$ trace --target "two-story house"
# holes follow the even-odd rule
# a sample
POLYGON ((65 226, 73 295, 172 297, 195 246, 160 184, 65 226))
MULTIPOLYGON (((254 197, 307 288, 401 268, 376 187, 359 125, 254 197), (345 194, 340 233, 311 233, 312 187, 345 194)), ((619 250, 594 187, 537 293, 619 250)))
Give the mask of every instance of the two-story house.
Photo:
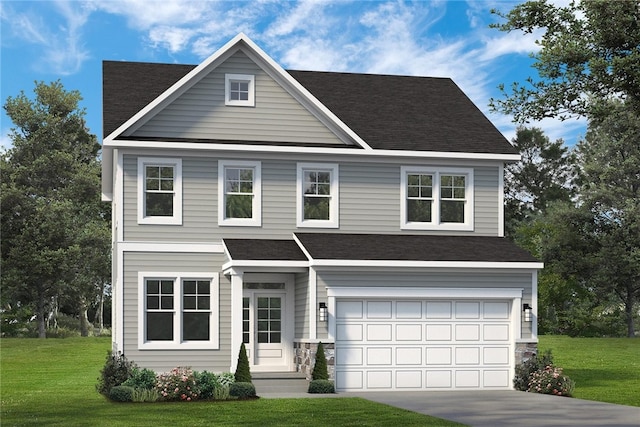
POLYGON ((198 66, 105 61, 103 65, 104 128, 103 155, 103 198, 113 205, 113 347, 141 366, 164 372, 178 365, 216 372, 234 371, 241 342, 246 344, 252 371, 308 371, 318 341, 331 352, 337 390, 509 389, 520 354, 536 348, 537 272, 543 265, 503 237, 503 165, 520 157, 504 137, 450 79, 285 70, 242 33, 198 66))

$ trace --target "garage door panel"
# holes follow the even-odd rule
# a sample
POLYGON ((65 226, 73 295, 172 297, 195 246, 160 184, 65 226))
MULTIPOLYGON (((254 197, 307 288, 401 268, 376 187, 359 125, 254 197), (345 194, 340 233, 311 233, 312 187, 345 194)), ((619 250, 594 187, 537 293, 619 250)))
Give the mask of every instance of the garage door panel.
POLYGON ((422 347, 397 347, 396 350, 396 365, 423 365, 422 352, 422 347))
POLYGON ((426 336, 426 341, 452 341, 452 325, 448 324, 425 324, 426 336))
POLYGON ((435 302, 426 302, 426 319, 451 319, 453 315, 452 306, 452 302, 444 302, 439 301, 435 302))
POLYGON ((366 317, 369 319, 392 319, 392 301, 368 301, 367 306, 366 317))
POLYGON ((452 351, 452 347, 426 347, 426 365, 453 365, 452 351))
POLYGON ((421 319, 423 316, 423 306, 422 302, 416 301, 398 301, 396 304, 396 317, 399 319, 421 319))
POLYGON ((483 337, 485 341, 509 341, 509 324, 484 324, 483 327, 483 337))
POLYGON ((352 324, 340 323, 336 325, 336 341, 343 341, 358 342, 363 341, 363 324, 352 324))
POLYGON ((387 341, 392 340, 392 324, 388 323, 383 324, 367 324, 367 341, 387 341))
POLYGON ((392 359, 393 347, 370 347, 366 349, 367 359, 367 365, 371 366, 380 365, 392 365, 393 361, 392 359))
POLYGON ((455 319, 480 319, 480 302, 455 302, 455 319))
POLYGON ((336 386, 338 390, 402 390, 473 389, 511 389, 514 348, 511 317, 511 300, 402 300, 365 298, 356 302, 352 299, 336 301, 336 311, 340 317, 336 321, 336 386))
POLYGON ((364 361, 363 354, 365 350, 361 347, 338 347, 335 352, 336 364, 343 366, 362 366, 364 361))
POLYGON ((396 341, 422 341, 422 324, 396 324, 396 341))
POLYGON ((476 324, 456 324, 455 327, 455 341, 480 341, 480 325, 476 324))

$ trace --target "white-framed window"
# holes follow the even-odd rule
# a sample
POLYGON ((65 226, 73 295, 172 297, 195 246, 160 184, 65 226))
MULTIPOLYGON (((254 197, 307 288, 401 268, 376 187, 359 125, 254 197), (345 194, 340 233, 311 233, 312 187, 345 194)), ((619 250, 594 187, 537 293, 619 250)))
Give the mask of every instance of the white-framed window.
POLYGON ((297 227, 339 228, 339 178, 338 173, 339 169, 337 164, 313 163, 298 163, 297 168, 297 227))
POLYGON ((241 226, 261 226, 261 162, 223 160, 218 160, 218 225, 241 226))
POLYGON ((139 272, 139 296, 138 301, 139 311, 138 336, 140 349, 219 349, 218 325, 219 321, 219 277, 217 273, 179 273, 139 272))
POLYGON ((401 171, 401 229, 410 229, 473 230, 473 201, 474 197, 473 184, 473 169, 463 168, 442 168, 416 167, 402 166, 401 171))
POLYGON ((232 106, 255 106, 255 75, 235 74, 225 74, 225 105, 232 106))
POLYGON ((138 195, 137 200, 138 224, 165 224, 178 225, 182 224, 182 159, 166 158, 153 158, 139 157, 138 162, 138 195))

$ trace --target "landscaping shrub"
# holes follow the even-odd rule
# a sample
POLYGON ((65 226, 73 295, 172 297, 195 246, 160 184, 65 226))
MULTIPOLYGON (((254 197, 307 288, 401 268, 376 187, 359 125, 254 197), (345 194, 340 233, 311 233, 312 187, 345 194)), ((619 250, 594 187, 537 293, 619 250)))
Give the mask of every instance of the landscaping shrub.
POLYGON ((140 403, 145 402, 155 402, 159 399, 160 395, 157 389, 148 389, 134 388, 131 399, 133 403, 134 402, 140 403))
POLYGON ((327 367, 327 363, 322 342, 319 342, 316 354, 314 367, 312 373, 312 380, 328 380, 329 378, 327 367))
POLYGON ((235 378, 234 374, 233 374, 229 372, 223 372, 225 373, 218 374, 218 380, 221 385, 229 387, 232 384, 236 381, 235 378))
POLYGON ((133 370, 130 378, 125 381, 122 385, 129 386, 138 389, 148 390, 155 389, 157 385, 157 378, 155 372, 149 369, 140 369, 136 367, 133 370))
POLYGON ((542 369, 535 372, 531 375, 527 391, 537 393, 571 397, 575 387, 575 383, 568 377, 562 374, 562 368, 560 368, 549 365, 542 369))
POLYGON ((122 352, 114 353, 108 350, 105 365, 101 371, 101 375, 98 379, 98 383, 96 386, 97 392, 109 397, 111 388, 121 385, 132 376, 133 370, 137 367, 135 363, 127 360, 122 352))
POLYGON ((108 395, 111 400, 118 402, 129 402, 133 401, 134 388, 127 386, 118 385, 111 388, 108 395))
POLYGON ((550 350, 548 350, 539 358, 536 354, 528 360, 516 366, 515 370, 514 385, 514 389, 521 391, 528 391, 530 378, 533 373, 541 370, 548 366, 553 366, 553 357, 550 350))
POLYGON ((169 401, 179 400, 188 401, 196 400, 199 395, 199 391, 197 387, 194 373, 189 367, 175 367, 171 372, 160 374, 158 377, 158 382, 157 387, 162 400, 169 401))
POLYGON ((333 381, 323 379, 311 380, 309 384, 308 392, 314 394, 320 394, 335 393, 335 389, 333 381))
POLYGON ((205 371, 201 372, 194 372, 195 377, 199 390, 199 399, 210 399, 215 398, 216 388, 221 387, 217 374, 205 371))
POLYGON ((252 383, 248 382, 234 382, 229 388, 229 395, 241 399, 246 399, 256 397, 256 392, 255 387, 252 383))
POLYGON ((252 381, 249 363, 246 350, 244 343, 242 343, 240 348, 235 376, 235 382, 244 382, 251 383, 252 381))

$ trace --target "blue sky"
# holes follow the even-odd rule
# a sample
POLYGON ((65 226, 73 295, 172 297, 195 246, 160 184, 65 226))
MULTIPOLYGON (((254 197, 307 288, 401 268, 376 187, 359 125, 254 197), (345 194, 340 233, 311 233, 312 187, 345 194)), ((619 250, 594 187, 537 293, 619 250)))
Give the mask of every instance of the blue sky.
MULTIPOLYGON (((488 98, 501 96, 496 88, 500 83, 523 82, 528 75, 535 75, 530 54, 540 49, 535 41, 541 34, 504 33, 487 27, 500 19, 489 12, 493 7, 506 12, 520 2, 503 0, 441 1, 229 1, 161 0, 19 1, 1 0, 0 5, 1 48, 0 65, 1 78, 0 97, 3 105, 8 96, 17 96, 22 89, 31 98, 35 81, 51 82, 60 79, 66 90, 77 90, 82 93, 88 128, 102 140, 101 104, 101 62, 105 60, 198 64, 240 32, 244 32, 269 55, 286 69, 317 70, 447 77, 452 78, 503 133, 509 139, 513 138, 516 129, 509 116, 489 113, 488 98)), ((553 139, 562 138, 572 145, 585 132, 585 121, 545 121, 534 125, 541 127, 553 139)), ((0 144, 6 148, 10 143, 6 135, 12 124, 3 111, 1 117, 0 144)))

